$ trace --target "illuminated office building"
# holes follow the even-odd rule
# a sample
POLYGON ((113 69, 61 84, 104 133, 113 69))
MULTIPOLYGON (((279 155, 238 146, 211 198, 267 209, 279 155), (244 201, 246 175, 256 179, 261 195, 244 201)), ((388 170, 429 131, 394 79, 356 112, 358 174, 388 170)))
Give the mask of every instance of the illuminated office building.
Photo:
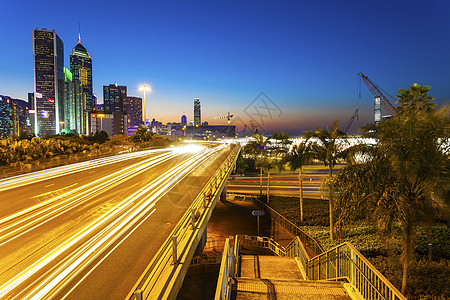
POLYGON ((200 100, 198 97, 194 99, 194 125, 201 125, 201 111, 200 100))
POLYGON ((70 55, 70 72, 72 73, 74 82, 79 82, 82 87, 82 93, 84 110, 89 112, 95 109, 95 99, 93 93, 92 61, 90 53, 86 49, 81 43, 81 38, 80 33, 78 37, 78 42, 76 46, 72 49, 72 55, 70 55))
POLYGON ((80 82, 73 79, 73 74, 66 68, 64 68, 65 80, 65 118, 63 126, 65 132, 71 132, 81 134, 86 134, 86 113, 84 109, 84 99, 83 88, 80 82))
POLYGON ((64 122, 64 74, 63 70, 64 64, 64 44, 54 30, 40 29, 35 29, 33 32, 33 47, 34 69, 34 106, 35 111, 34 126, 36 135, 47 135, 57 134, 61 132, 60 122, 64 122))

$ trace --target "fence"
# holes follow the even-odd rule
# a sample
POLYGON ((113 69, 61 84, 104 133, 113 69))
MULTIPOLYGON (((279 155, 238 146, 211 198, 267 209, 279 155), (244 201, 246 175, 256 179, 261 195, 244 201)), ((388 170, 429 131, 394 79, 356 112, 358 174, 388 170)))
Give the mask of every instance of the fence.
POLYGON ((306 273, 309 280, 335 280, 346 278, 361 295, 365 299, 375 299, 373 300, 384 299, 392 300, 399 299, 407 299, 364 257, 361 253, 349 243, 343 243, 309 260, 306 266, 306 273))
MULTIPOLYGON (((299 237, 300 241, 303 243, 304 247, 308 253, 308 257, 312 257, 323 252, 323 249, 316 240, 300 229, 300 228, 260 200, 253 196, 244 195, 243 200, 247 200, 251 201, 258 207, 265 210, 272 219, 294 235, 299 237)), ((231 195, 237 195, 235 194, 228 194, 231 195)))

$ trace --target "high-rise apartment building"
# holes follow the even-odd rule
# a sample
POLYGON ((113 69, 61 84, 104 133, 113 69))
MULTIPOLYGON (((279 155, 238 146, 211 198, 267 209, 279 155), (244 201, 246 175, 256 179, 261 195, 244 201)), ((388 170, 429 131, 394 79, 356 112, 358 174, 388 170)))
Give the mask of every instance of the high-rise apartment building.
POLYGON ((128 96, 124 104, 124 109, 126 112, 128 116, 128 128, 137 128, 143 123, 142 120, 142 98, 138 97, 132 97, 128 96))
POLYGON ((95 100, 93 94, 92 62, 91 55, 87 50, 81 43, 81 38, 80 33, 78 37, 78 42, 76 46, 72 49, 72 55, 70 55, 70 70, 73 76, 73 81, 81 83, 82 89, 82 93, 84 110, 88 111, 92 111, 95 107, 95 100))
POLYGON ((194 99, 194 125, 201 125, 201 111, 200 100, 198 97, 194 99))
POLYGON ((54 30, 40 29, 33 30, 33 47, 34 69, 34 93, 35 127, 35 135, 58 134, 61 130, 60 122, 64 122, 64 74, 63 70, 64 64, 64 47, 63 43, 54 30))
POLYGON ((124 112, 124 102, 126 102, 127 94, 127 86, 120 86, 116 83, 108 86, 103 86, 103 90, 104 108, 105 112, 124 112))

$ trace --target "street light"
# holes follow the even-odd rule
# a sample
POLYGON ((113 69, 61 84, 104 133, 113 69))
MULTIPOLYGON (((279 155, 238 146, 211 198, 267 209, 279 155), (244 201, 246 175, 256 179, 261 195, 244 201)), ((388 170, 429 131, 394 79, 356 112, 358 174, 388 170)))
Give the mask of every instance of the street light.
POLYGON ((150 86, 146 86, 145 84, 139 88, 139 90, 143 90, 144 94, 143 103, 143 118, 144 126, 146 126, 146 91, 151 89, 150 86))
POLYGON ((61 132, 63 132, 64 128, 64 126, 65 122, 63 121, 58 122, 60 123, 61 130, 60 128, 61 132))

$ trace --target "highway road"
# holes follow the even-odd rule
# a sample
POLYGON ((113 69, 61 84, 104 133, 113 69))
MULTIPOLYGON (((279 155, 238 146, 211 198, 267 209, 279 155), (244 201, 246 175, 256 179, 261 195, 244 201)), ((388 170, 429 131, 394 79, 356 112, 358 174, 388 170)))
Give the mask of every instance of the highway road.
MULTIPOLYGON (((289 196, 299 196, 299 185, 298 174, 288 174, 284 175, 270 176, 270 195, 289 196)), ((260 180, 259 176, 233 176, 229 178, 227 186, 227 192, 233 193, 259 194, 260 188, 260 180)), ((320 185, 325 175, 319 174, 309 174, 304 176, 303 181, 303 191, 305 197, 312 197, 316 198, 325 193, 320 190, 320 185)), ((267 190, 267 177, 263 175, 263 194, 266 194, 267 190)))
POLYGON ((56 168, 14 177, 0 181, 0 299, 124 299, 155 254, 208 179, 228 155, 234 146, 218 145, 203 147, 192 145, 178 149, 172 148, 125 154, 56 168))

